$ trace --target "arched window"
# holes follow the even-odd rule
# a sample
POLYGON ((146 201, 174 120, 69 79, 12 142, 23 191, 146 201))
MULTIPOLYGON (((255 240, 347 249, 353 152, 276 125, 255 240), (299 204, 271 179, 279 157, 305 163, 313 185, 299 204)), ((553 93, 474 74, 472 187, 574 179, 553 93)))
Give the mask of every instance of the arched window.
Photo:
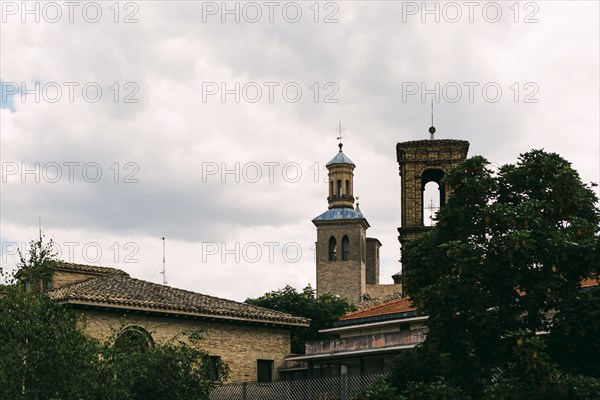
POLYGON ((122 330, 117 337, 115 343, 116 348, 121 351, 144 351, 154 346, 154 342, 147 330, 139 326, 129 326, 122 330))
POLYGON ((351 194, 350 187, 350 181, 348 180, 346 180, 346 198, 350 198, 350 192, 351 194))
POLYGON ((350 253, 349 244, 349 240, 348 236, 344 235, 342 241, 342 260, 344 261, 348 261, 349 259, 350 253))
POLYGON ((337 245, 336 240, 334 236, 331 236, 329 240, 329 261, 336 261, 337 259, 337 245))
POLYGON ((423 226, 433 226, 435 222, 433 219, 440 208, 444 206, 445 200, 445 186, 442 182, 445 173, 439 169, 427 169, 422 173, 421 180, 422 197, 421 198, 421 213, 423 226))
POLYGON ((330 183, 330 194, 329 192, 330 197, 333 197, 334 195, 334 183, 332 180, 330 183))
POLYGON ((341 180, 337 180, 337 198, 340 199, 342 198, 342 182, 341 180))

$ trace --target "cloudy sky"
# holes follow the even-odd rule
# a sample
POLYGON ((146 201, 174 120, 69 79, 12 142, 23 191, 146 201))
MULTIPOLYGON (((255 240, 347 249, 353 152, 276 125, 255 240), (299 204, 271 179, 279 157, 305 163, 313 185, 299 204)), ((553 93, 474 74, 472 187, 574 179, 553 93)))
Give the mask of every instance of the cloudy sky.
POLYGON ((394 146, 397 142, 428 138, 431 100, 435 103, 436 138, 468 139, 471 155, 482 154, 497 165, 515 161, 519 153, 535 148, 558 152, 573 163, 585 182, 600 181, 599 74, 599 3, 595 1, 481 2, 236 2, 162 1, 48 3, 3 1, 0 31, 0 79, 2 86, 0 117, 2 174, 0 235, 3 267, 12 268, 16 261, 15 249, 37 236, 39 217, 46 237, 57 242, 64 260, 122 268, 139 279, 162 282, 162 237, 166 238, 167 282, 173 286, 241 301, 290 284, 298 288, 315 283, 314 246, 317 231, 310 220, 327 209, 324 165, 337 153, 337 123, 344 125, 344 152, 355 162, 355 194, 371 227, 367 234, 382 241, 382 282, 400 269, 397 229, 400 223, 400 181, 394 146))

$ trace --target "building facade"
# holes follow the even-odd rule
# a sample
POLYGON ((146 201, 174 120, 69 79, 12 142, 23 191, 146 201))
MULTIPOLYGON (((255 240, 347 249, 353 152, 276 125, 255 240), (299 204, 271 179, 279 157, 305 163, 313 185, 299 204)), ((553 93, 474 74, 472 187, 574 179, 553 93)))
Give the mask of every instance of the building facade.
POLYGON ((126 272, 117 269, 60 262, 55 268, 52 279, 46 284, 48 296, 81 315, 82 329, 91 336, 102 341, 117 340, 120 335, 138 335, 150 345, 167 341, 178 335, 193 331, 204 331, 204 338, 199 344, 216 360, 220 359, 230 367, 229 382, 264 382, 279 379, 279 370, 283 365, 284 359, 291 351, 290 331, 292 327, 308 327, 308 320, 268 309, 157 284, 132 278, 126 272))

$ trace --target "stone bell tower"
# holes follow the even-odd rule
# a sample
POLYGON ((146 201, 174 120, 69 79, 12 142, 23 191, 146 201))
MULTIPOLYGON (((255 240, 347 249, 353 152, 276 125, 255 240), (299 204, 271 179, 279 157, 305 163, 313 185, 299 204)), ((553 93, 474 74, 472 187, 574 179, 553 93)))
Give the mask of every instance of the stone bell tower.
POLYGON ((367 274, 366 230, 369 228, 369 224, 357 205, 354 209, 353 182, 355 164, 342 152, 343 144, 339 143, 339 151, 333 159, 326 164, 328 171, 328 210, 312 220, 317 229, 316 256, 317 284, 317 296, 327 293, 342 297, 353 303, 361 301, 366 291, 367 275, 378 274, 379 265, 373 265, 377 270, 367 274))
POLYGON ((418 140, 398 143, 396 147, 397 158, 401 180, 401 225, 398 229, 399 233, 399 240, 401 244, 418 236, 432 228, 425 225, 423 211, 425 185, 430 182, 438 183, 440 208, 444 206, 452 189, 446 184, 442 183, 442 179, 448 170, 466 159, 469 147, 469 141, 449 139, 434 139, 435 127, 429 127, 430 140, 418 140))

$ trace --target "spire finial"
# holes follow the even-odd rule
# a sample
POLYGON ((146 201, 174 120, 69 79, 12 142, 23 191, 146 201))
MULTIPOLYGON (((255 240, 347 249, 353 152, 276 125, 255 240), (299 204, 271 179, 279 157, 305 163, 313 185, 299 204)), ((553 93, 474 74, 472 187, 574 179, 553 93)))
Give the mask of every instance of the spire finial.
POLYGON ((341 121, 339 121, 339 126, 334 130, 339 133, 337 139, 339 140, 339 144, 338 145, 340 150, 338 151, 342 152, 342 146, 343 148, 342 139, 343 139, 342 132, 346 129, 341 125, 341 121))
POLYGON ((434 126, 434 116, 433 109, 434 105, 433 104, 433 99, 431 102, 431 126, 429 129, 430 136, 430 140, 434 140, 434 135, 436 131, 436 129, 434 126))

